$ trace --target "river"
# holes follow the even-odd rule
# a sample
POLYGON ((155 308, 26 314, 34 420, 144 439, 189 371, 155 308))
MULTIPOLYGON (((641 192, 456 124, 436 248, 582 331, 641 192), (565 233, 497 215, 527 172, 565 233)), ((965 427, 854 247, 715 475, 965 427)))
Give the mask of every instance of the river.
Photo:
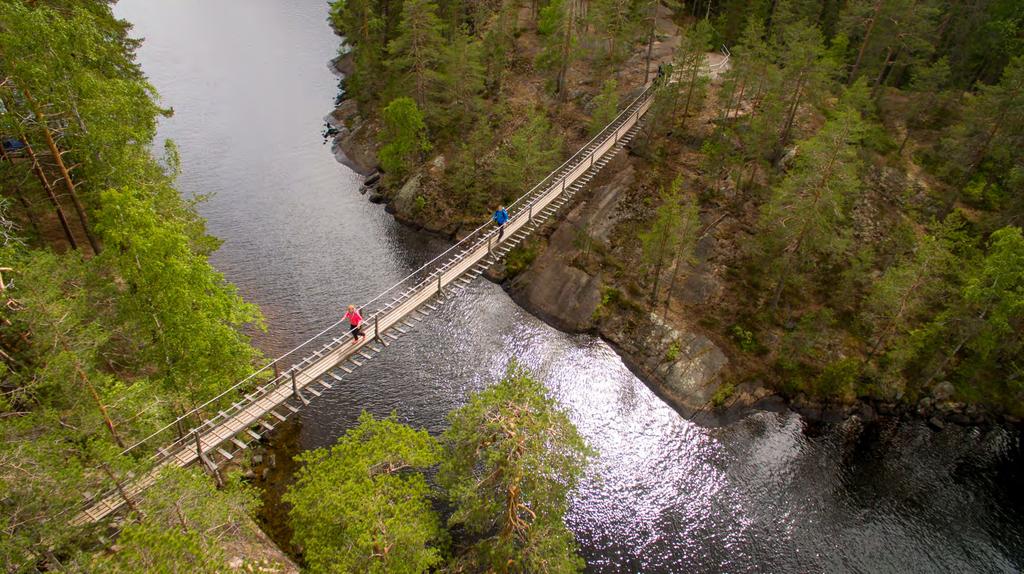
MULTIPOLYGON (((599 454, 572 500, 568 521, 592 572, 1019 572, 1024 565, 1024 527, 1020 436, 1012 431, 949 428, 937 433, 918 423, 812 425, 794 414, 757 413, 724 428, 707 429, 683 419, 637 379, 607 345, 594 337, 562 334, 522 310, 497 286, 479 279, 464 296, 446 304, 417 330, 301 412, 300 443, 304 449, 328 445, 350 427, 363 408, 381 417, 395 411, 401 420, 436 433, 445 428, 445 414, 500 375, 508 358, 515 355, 540 376, 599 454)), ((210 195, 199 208, 213 234, 225 242, 211 260, 267 318, 269 332, 256 340, 269 354, 289 348, 336 320, 343 305, 367 300, 445 247, 444 242, 407 230, 357 192, 361 177, 337 162, 319 134, 337 91, 337 80, 326 66, 340 42, 326 24, 326 0, 121 0, 114 11, 135 25, 135 35, 147 39, 137 55, 174 116, 161 122, 159 135, 180 145, 183 173, 178 184, 184 195, 210 195)))

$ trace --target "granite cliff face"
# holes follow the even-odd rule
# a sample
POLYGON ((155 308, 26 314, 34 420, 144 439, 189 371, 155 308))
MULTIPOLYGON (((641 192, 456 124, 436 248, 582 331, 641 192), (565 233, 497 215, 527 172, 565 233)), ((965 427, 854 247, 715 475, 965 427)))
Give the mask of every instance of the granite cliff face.
MULTIPOLYGON (((629 216, 628 192, 636 183, 636 168, 624 152, 607 166, 595 185, 561 218, 554 224, 539 255, 524 272, 508 280, 507 287, 516 301, 558 328, 573 332, 594 332, 611 343, 634 372, 649 383, 659 395, 687 417, 709 409, 712 397, 722 384, 721 372, 729 362, 722 350, 695 326, 676 322, 670 324, 656 313, 639 311, 632 308, 614 309, 617 300, 609 295, 611 288, 607 275, 616 271, 605 266, 585 264, 586 254, 595 245, 605 245, 613 242, 613 234, 621 231, 617 225, 629 216)), ((696 289, 702 288, 701 282, 693 282, 696 289)), ((691 291, 683 284, 681 292, 691 291)))

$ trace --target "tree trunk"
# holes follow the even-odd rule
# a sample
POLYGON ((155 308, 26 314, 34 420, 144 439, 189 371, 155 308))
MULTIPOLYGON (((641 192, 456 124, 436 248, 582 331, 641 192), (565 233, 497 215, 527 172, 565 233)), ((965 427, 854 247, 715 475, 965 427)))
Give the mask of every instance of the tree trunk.
POLYGON ((848 77, 848 84, 852 84, 853 81, 859 68, 867 46, 870 40, 877 18, 879 12, 882 5, 882 0, 876 0, 866 31, 856 58, 848 77))
POLYGON ((100 246, 90 230, 85 209, 79 198, 69 171, 63 161, 62 155, 55 142, 49 127, 46 122, 46 118, 41 108, 31 96, 28 89, 23 88, 22 92, 33 111, 40 126, 48 147, 60 172, 64 185, 68 192, 81 223, 83 231, 87 238, 94 254, 100 254, 100 246))
MULTIPOLYGON (((74 368, 76 374, 80 377, 87 387, 103 418, 104 422, 112 436, 113 440, 122 450, 125 446, 117 432, 114 423, 110 417, 107 409, 96 389, 89 379, 87 375, 76 360, 74 368)), ((64 344, 65 350, 68 350, 66 344, 64 344)))
POLYGON ((899 50, 894 50, 890 45, 887 49, 886 57, 883 61, 883 64, 875 80, 873 88, 874 95, 877 95, 886 77, 889 70, 899 53, 899 50))
POLYGON ((47 195, 49 200, 54 208, 66 237, 70 245, 71 249, 78 250, 78 245, 77 241, 74 237, 66 216, 52 187, 45 174, 39 161, 30 144, 25 140, 25 147, 26 151, 29 155, 36 176, 47 195))
POLYGON ((780 151, 788 142, 797 111, 802 97, 802 90, 806 75, 806 70, 802 70, 797 82, 796 88, 793 93, 793 100, 782 132, 779 139, 778 146, 780 151))
POLYGON ((993 118, 993 124, 982 145, 976 154, 968 168, 968 180, 975 173, 978 167, 988 153, 989 148, 999 130, 1001 118, 993 118))
POLYGON ((905 147, 908 142, 910 135, 910 131, 909 124, 905 126, 905 133, 900 145, 898 149, 897 155, 902 157, 905 147))
POLYGON ((644 83, 645 85, 649 82, 650 66, 654 35, 655 35, 658 0, 652 0, 651 10, 652 12, 649 31, 648 32, 648 39, 645 60, 645 70, 644 83))

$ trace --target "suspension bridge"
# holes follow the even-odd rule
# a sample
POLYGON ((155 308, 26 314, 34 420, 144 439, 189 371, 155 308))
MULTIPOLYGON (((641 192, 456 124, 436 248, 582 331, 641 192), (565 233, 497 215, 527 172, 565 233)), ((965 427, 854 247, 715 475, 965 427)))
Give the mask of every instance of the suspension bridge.
POLYGON ((489 221, 471 232, 457 243, 362 306, 366 337, 357 342, 348 335, 334 336, 343 321, 339 321, 201 405, 124 450, 125 455, 166 442, 143 462, 142 471, 92 499, 86 508, 73 517, 70 523, 76 526, 99 521, 132 504, 148 488, 155 484, 162 469, 170 465, 182 467, 200 463, 212 472, 239 455, 240 451, 321 395, 412 330, 446 300, 456 296, 566 205, 639 131, 639 121, 652 105, 655 88, 652 83, 627 105, 616 118, 560 166, 508 207, 510 217, 502 233, 489 221), (188 419, 228 400, 236 401, 188 432, 181 431, 188 419))

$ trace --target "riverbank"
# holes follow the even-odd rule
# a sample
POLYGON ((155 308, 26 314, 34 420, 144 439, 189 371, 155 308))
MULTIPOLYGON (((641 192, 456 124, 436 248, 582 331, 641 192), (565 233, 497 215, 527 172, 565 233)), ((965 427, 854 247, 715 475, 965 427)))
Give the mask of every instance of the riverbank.
MULTIPOLYGON (((855 416, 865 420, 887 417, 922 419, 938 430, 948 424, 966 425, 1021 424, 1018 418, 953 400, 954 391, 948 383, 934 385, 928 394, 908 401, 898 395, 889 400, 857 395, 842 401, 826 400, 800 392, 786 392, 766 371, 766 363, 735 337, 723 333, 721 298, 739 294, 729 292, 728 278, 741 248, 735 238, 745 236, 752 207, 738 198, 702 209, 703 236, 697 246, 695 263, 687 266, 683 280, 670 286, 664 309, 647 310, 641 281, 623 253, 622 244, 635 239, 639 223, 652 217, 648 196, 655 195, 659 182, 649 174, 646 160, 626 150, 603 170, 565 215, 509 255, 511 273, 502 264, 488 275, 502 285, 519 304, 561 331, 595 333, 610 344, 634 373, 682 416, 706 426, 726 425, 756 411, 792 410, 814 421, 837 422, 855 416), (703 306, 719 308, 702 314, 703 306)), ((457 238, 468 222, 459 214, 428 215, 415 207, 424 180, 440 179, 446 158, 437 155, 395 190, 382 189, 376 159, 378 125, 362 117, 355 102, 344 99, 328 118, 338 132, 332 143, 337 159, 368 178, 363 191, 371 202, 380 203, 401 223, 451 239, 457 238)), ((684 152, 678 165, 690 180, 701 181, 700 156, 684 152)), ((655 59, 669 60, 679 38, 671 30, 653 48, 655 59)), ((340 76, 351 70, 351 58, 341 57, 331 63, 340 76)), ((711 109, 700 118, 703 129, 710 130, 715 113, 711 109)), ((743 327, 733 319, 731 331, 743 333, 743 327)), ((711 90, 721 88, 714 80, 711 90)))

